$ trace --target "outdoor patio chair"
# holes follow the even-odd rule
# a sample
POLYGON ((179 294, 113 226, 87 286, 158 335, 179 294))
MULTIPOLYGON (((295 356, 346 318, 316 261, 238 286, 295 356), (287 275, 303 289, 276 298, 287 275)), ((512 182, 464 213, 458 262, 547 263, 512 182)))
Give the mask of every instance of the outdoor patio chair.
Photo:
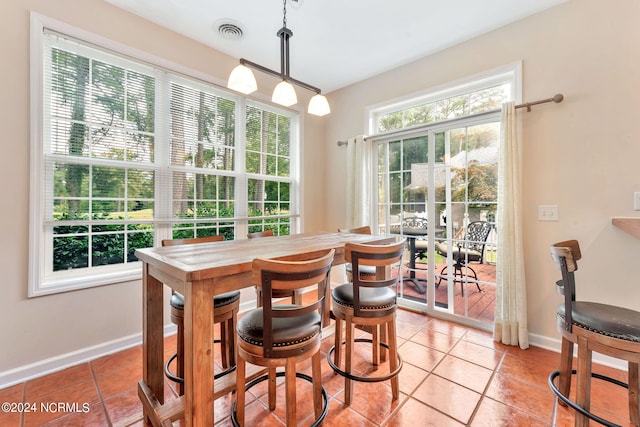
MULTIPOLYGON (((477 272, 468 264, 472 262, 482 264, 484 259, 485 246, 493 225, 486 221, 474 221, 467 225, 464 237, 461 241, 455 242, 454 247, 450 247, 446 241, 435 243, 436 252, 445 257, 451 252, 454 262, 453 266, 454 270, 454 282, 457 281, 461 283, 461 292, 464 296, 465 270, 467 277, 471 276, 479 292, 481 292, 477 277, 477 272)), ((443 280, 447 280, 446 274, 447 264, 441 270, 436 285, 436 289, 443 280)))

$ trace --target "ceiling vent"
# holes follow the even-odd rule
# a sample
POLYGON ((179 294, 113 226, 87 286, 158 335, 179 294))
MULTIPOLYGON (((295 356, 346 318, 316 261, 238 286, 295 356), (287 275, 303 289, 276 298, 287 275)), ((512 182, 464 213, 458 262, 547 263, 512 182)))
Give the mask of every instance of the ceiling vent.
POLYGON ((231 40, 237 40, 243 37, 244 32, 241 26, 236 22, 225 20, 217 23, 217 31, 223 38, 231 40))

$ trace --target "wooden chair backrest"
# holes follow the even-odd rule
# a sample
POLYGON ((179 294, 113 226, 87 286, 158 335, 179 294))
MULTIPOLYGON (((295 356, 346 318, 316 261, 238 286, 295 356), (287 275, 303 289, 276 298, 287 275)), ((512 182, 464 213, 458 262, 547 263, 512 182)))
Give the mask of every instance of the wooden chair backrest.
POLYGON ((370 226, 366 225, 367 226, 363 226, 349 229, 338 229, 338 232, 342 233, 363 234, 372 234, 370 226))
POLYGON ((188 244, 196 244, 203 243, 224 241, 224 235, 214 235, 212 236, 202 237, 196 238, 174 239, 166 239, 162 240, 162 246, 170 246, 188 244))
POLYGON ((274 232, 270 229, 267 229, 262 231, 250 233, 247 234, 247 238, 252 239, 252 238, 269 237, 274 236, 274 232))
POLYGON ((551 245, 550 250, 552 258, 561 271, 562 279, 556 282, 556 288, 559 293, 564 296, 564 300, 565 318, 564 327, 567 332, 572 332, 572 311, 573 303, 576 299, 575 281, 574 272, 578 269, 576 260, 581 259, 581 254, 579 244, 577 240, 568 240, 551 245))
POLYGON ((334 258, 335 250, 331 249, 321 253, 318 258, 318 252, 309 253, 308 257, 298 254, 291 258, 267 259, 258 258, 253 260, 252 267, 252 276, 253 284, 261 288, 263 297, 262 306, 263 315, 264 343, 263 349, 264 357, 277 358, 294 356, 303 350, 298 346, 294 349, 273 347, 272 318, 292 318, 316 311, 320 314, 320 324, 322 324, 322 316, 324 309, 326 288, 329 284, 329 275, 334 258), (291 291, 305 288, 316 285, 317 290, 316 299, 306 305, 276 305, 274 310, 273 292, 291 291))
POLYGON ((346 261, 352 263, 353 267, 353 271, 360 271, 360 266, 375 266, 378 272, 375 277, 365 276, 358 274, 353 275, 352 282, 354 287, 353 291, 354 301, 354 315, 359 316, 362 311, 359 296, 361 287, 368 288, 380 288, 384 287, 397 286, 401 272, 401 264, 405 249, 406 243, 406 238, 403 238, 398 241, 388 244, 373 244, 347 243, 345 246, 345 255, 346 261))
POLYGON ((576 240, 569 240, 567 241, 559 242, 554 244, 550 247, 551 255, 558 268, 562 269, 562 258, 564 258, 568 272, 575 272, 578 268, 577 261, 581 259, 581 253, 578 241, 576 240))

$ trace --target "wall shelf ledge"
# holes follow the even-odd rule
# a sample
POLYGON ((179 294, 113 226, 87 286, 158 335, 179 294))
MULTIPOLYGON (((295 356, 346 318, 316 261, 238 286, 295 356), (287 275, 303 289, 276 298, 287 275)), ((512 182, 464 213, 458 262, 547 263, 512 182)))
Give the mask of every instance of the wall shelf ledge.
POLYGON ((637 238, 640 239, 640 217, 613 217, 611 221, 613 225, 619 228, 637 238))

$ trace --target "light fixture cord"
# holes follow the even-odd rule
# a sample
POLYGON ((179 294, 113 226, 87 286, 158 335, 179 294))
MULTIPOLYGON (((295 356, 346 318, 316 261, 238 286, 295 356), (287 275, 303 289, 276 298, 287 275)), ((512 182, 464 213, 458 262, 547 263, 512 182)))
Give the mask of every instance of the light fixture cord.
POLYGON ((286 22, 287 22, 286 15, 286 6, 287 0, 283 0, 283 27, 278 31, 278 35, 281 39, 281 74, 285 82, 289 77, 289 67, 290 69, 289 60, 289 39, 292 35, 292 32, 287 29, 286 22))
POLYGON ((285 28, 287 27, 286 22, 287 22, 286 17, 287 10, 286 9, 286 4, 287 0, 283 0, 283 27, 285 28))

